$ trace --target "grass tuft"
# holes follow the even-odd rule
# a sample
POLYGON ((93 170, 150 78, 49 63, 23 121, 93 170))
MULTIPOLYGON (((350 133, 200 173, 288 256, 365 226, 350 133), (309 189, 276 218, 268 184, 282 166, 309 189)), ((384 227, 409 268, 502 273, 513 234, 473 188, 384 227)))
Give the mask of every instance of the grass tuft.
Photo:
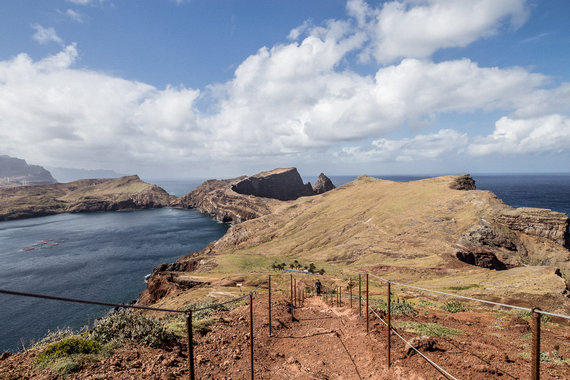
POLYGON ((437 337, 444 337, 462 334, 460 330, 449 328, 436 323, 424 323, 408 321, 403 321, 396 324, 397 327, 405 331, 410 332, 416 333, 421 335, 425 335, 437 337))

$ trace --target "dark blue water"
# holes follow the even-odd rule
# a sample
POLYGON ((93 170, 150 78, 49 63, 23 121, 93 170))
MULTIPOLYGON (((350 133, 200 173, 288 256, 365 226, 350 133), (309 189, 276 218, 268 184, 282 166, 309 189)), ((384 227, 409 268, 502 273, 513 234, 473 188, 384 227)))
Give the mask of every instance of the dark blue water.
MULTIPOLYGON (((227 226, 216 222, 194 210, 156 209, 148 210, 94 213, 66 214, 0 223, 0 288, 6 289, 115 303, 124 303, 134 300, 145 287, 144 276, 150 273, 155 266, 163 262, 171 262, 184 255, 204 248, 208 243, 221 237, 227 231, 227 226), (27 251, 23 248, 35 248, 27 251)), ((11 296, 0 294, 0 351, 21 349, 20 338, 27 342, 42 336, 50 329, 68 326, 78 328, 87 324, 88 320, 105 313, 106 309, 101 307, 11 296)))

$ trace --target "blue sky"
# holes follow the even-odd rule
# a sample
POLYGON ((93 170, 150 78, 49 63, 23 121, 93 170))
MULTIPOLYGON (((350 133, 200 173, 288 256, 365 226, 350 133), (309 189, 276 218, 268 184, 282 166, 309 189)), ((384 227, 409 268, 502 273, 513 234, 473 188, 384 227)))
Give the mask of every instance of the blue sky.
POLYGON ((113 1, 109 0, 1 1, 0 6, 0 152, 40 165, 113 170, 152 178, 237 176, 278 167, 297 166, 303 174, 421 174, 513 172, 569 172, 570 154, 570 29, 567 25, 570 5, 567 1, 481 0, 401 0, 397 1, 331 0, 278 1, 196 0, 113 1))

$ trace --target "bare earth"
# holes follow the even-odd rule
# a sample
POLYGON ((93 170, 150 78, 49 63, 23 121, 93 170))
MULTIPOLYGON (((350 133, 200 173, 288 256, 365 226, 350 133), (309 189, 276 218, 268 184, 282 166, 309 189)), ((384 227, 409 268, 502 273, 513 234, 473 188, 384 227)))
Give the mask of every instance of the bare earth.
MULTIPOLYGON (((287 295, 273 295, 273 337, 268 337, 268 321, 267 294, 261 294, 254 302, 254 337, 255 379, 433 379, 445 378, 418 355, 407 355, 408 349, 398 337, 392 335, 392 365, 389 369, 386 364, 386 328, 374 316, 370 314, 370 334, 366 334, 365 315, 360 316, 356 300, 351 310, 346 299, 341 307, 327 305, 320 296, 307 298, 303 307, 296 308, 292 322, 287 295)), ((453 314, 431 309, 426 315, 421 308, 415 308, 420 312, 418 316, 392 316, 393 326, 404 320, 439 324, 460 330, 462 334, 444 338, 433 338, 436 351, 429 352, 424 348, 419 349, 455 377, 463 379, 528 378, 530 369, 530 361, 526 353, 530 353, 529 327, 527 322, 513 314, 472 311, 453 314)), ((249 306, 245 304, 229 312, 217 312, 218 321, 206 335, 195 336, 196 379, 250 379, 249 306)), ((155 349, 127 342, 110 357, 88 365, 79 372, 69 375, 68 379, 174 379, 188 376, 185 340, 181 340, 167 347, 155 349)), ((38 371, 34 369, 33 360, 39 350, 34 350, 0 359, 0 379, 49 379, 58 378, 48 369, 38 371)), ((570 327, 550 322, 542 327, 542 351, 552 352, 557 344, 561 356, 570 357, 570 327)), ((566 379, 570 369, 567 362, 559 364, 541 362, 541 379, 566 379)), ((408 341, 418 335, 397 329, 408 341)))

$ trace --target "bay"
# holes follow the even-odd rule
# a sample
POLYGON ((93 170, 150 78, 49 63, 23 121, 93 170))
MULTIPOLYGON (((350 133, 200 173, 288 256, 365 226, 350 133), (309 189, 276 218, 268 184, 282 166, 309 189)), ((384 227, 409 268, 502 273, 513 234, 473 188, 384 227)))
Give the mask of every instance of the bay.
MULTIPOLYGON (((157 265, 163 262, 171 262, 193 251, 201 250, 210 242, 218 239, 226 232, 227 227, 194 210, 167 209, 146 210, 94 213, 65 214, 0 223, 0 288, 5 289, 114 303, 127 303, 135 299, 146 286, 144 278, 157 265)), ((42 336, 48 331, 67 326, 79 328, 108 311, 108 308, 4 295, 0 295, 0 352, 7 350, 14 351, 22 348, 21 339, 26 343, 42 336)))

